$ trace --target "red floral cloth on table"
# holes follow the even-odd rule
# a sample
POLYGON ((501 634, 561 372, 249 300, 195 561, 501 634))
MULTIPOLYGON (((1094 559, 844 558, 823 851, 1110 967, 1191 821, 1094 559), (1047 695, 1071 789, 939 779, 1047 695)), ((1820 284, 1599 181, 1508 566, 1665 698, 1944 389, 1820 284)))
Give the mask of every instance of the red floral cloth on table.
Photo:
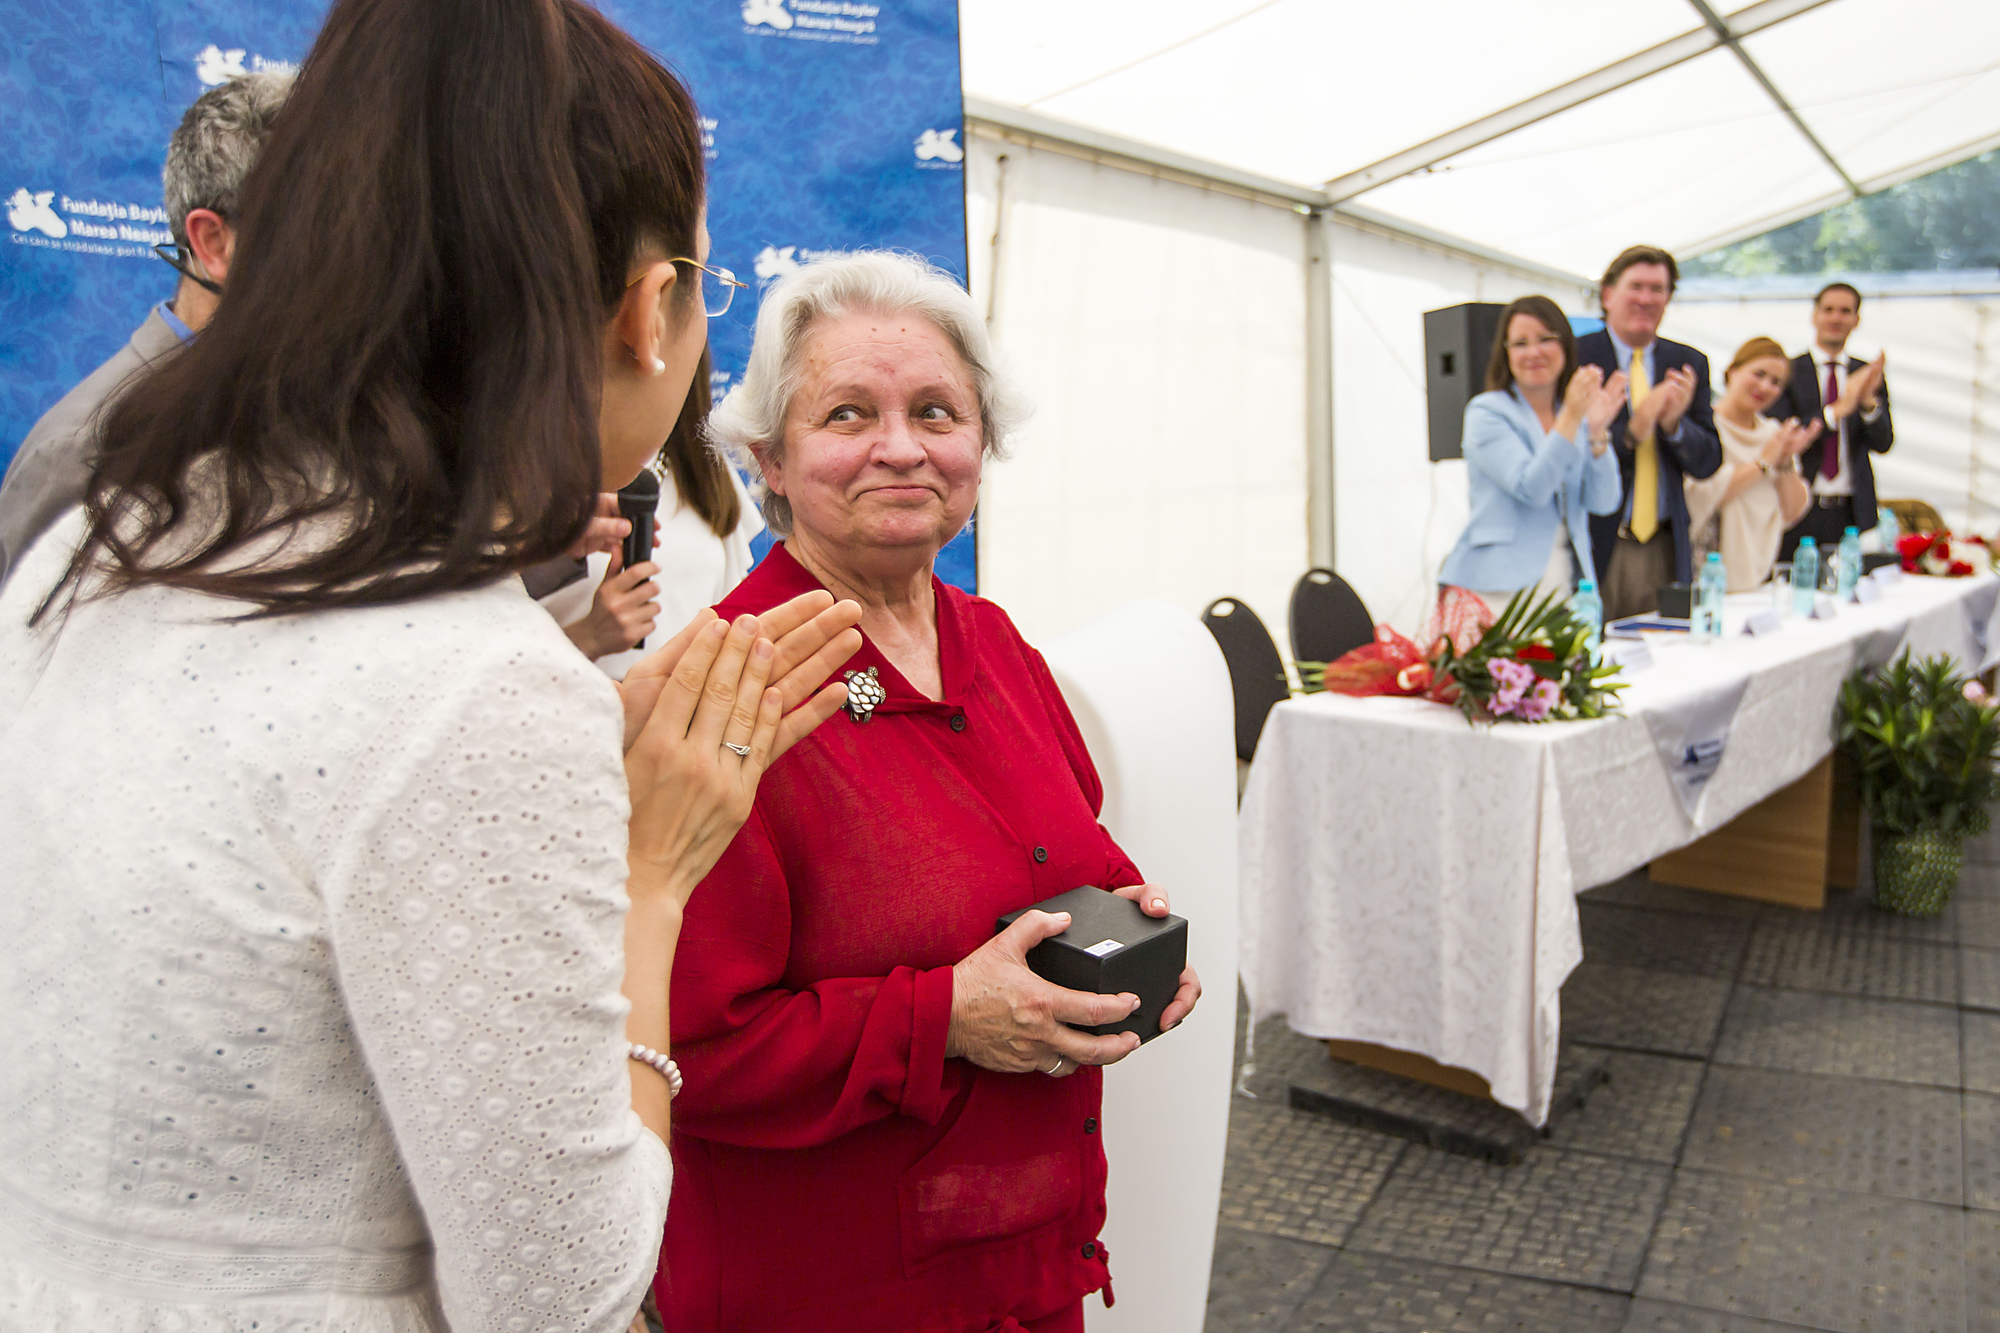
POLYGON ((1425 630, 1423 647, 1385 624, 1376 626, 1374 642, 1351 651, 1327 666, 1322 679, 1326 691, 1359 697, 1382 695, 1419 696, 1450 704, 1458 697, 1458 686, 1447 676, 1435 679, 1430 663, 1441 640, 1449 638, 1458 653, 1474 645, 1494 620, 1490 610, 1476 594, 1445 584, 1436 610, 1425 630))
MULTIPOLYGON (((1098 1234, 1105 1217, 1100 1070, 1088 1067, 1062 1079, 987 1071, 945 1055, 954 964, 991 937, 997 916, 1076 887, 1137 885, 1143 877, 1097 822, 1102 786, 1047 666, 995 605, 934 582, 943 700, 924 699, 868 641, 845 669, 876 668, 888 696, 865 725, 836 714, 765 775, 751 818, 688 905, 672 982, 673 1053, 686 1079, 674 1109, 675 1185, 656 1290, 672 1333, 917 1330, 974 1333, 1055 1316, 1110 1279, 1098 1234)), ((820 585, 780 544, 718 609, 725 616, 761 611, 820 585)))

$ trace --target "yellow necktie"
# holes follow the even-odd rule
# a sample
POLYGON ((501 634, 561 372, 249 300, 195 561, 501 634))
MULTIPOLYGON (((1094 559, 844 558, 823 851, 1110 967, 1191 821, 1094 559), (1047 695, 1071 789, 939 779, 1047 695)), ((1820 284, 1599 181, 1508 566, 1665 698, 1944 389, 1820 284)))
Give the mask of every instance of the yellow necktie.
MULTIPOLYGON (((1659 469, 1656 433, 1650 433, 1635 447, 1635 464, 1630 529, 1632 536, 1642 543, 1650 540, 1657 530, 1659 469)), ((1636 411, 1649 393, 1651 387, 1642 351, 1634 351, 1628 372, 1632 408, 1636 411)))

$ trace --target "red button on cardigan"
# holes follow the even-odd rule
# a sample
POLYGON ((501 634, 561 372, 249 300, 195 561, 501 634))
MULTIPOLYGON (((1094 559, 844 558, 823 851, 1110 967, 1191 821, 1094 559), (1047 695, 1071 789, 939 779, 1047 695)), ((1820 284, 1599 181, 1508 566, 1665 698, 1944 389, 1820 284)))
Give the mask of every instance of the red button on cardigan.
MULTIPOLYGON (((1143 878, 1098 823, 1102 786, 1046 664, 995 605, 934 582, 943 700, 926 700, 866 641, 845 669, 876 667, 888 696, 865 725, 839 713, 777 763, 763 780, 752 817, 688 905, 672 982, 673 1053, 686 1079, 673 1111, 676 1175, 658 1288, 673 1333, 928 1330, 974 1333, 1055 1313, 1109 1282, 1098 1234, 1105 1219, 1100 1070, 1087 1067, 1066 1078, 997 1073, 945 1056, 954 964, 989 939, 997 916, 1084 884, 1122 888, 1143 878)), ((781 544, 717 610, 729 617, 764 610, 819 585, 781 544)))

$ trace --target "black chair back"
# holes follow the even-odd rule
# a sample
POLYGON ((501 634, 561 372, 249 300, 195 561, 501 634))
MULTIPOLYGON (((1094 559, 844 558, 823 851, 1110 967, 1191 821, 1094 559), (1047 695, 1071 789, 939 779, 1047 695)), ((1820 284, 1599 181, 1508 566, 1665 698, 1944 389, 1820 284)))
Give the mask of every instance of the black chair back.
POLYGON ((1307 570, 1295 586, 1289 604, 1289 633, 1295 661, 1332 662, 1348 652, 1373 641, 1375 626, 1369 611, 1350 585, 1334 571, 1318 567, 1307 570))
POLYGON ((1203 623, 1215 637, 1223 653, 1231 680, 1234 701, 1236 748, 1239 760, 1251 760, 1267 714, 1275 705, 1291 696, 1282 661, 1272 638, 1257 614, 1247 605, 1232 597, 1221 597, 1212 602, 1201 615, 1203 623))

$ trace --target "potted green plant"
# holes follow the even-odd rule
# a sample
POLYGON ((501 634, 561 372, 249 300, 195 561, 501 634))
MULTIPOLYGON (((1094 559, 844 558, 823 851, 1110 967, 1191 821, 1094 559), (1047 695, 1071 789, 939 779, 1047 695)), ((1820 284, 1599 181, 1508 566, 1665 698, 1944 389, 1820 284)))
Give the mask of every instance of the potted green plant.
POLYGON ((1844 684, 1840 701, 1839 742, 1854 760, 1860 779, 1862 807, 1871 817, 1877 906, 1906 916, 1940 915, 1959 877, 1964 838, 1985 832, 1989 822, 1988 804, 2000 796, 2000 777, 1995 770, 1996 749, 2000 749, 2000 712, 1977 683, 1955 673, 1949 658, 1939 656, 1913 662, 1907 649, 1895 663, 1878 671, 1857 671, 1844 684))

